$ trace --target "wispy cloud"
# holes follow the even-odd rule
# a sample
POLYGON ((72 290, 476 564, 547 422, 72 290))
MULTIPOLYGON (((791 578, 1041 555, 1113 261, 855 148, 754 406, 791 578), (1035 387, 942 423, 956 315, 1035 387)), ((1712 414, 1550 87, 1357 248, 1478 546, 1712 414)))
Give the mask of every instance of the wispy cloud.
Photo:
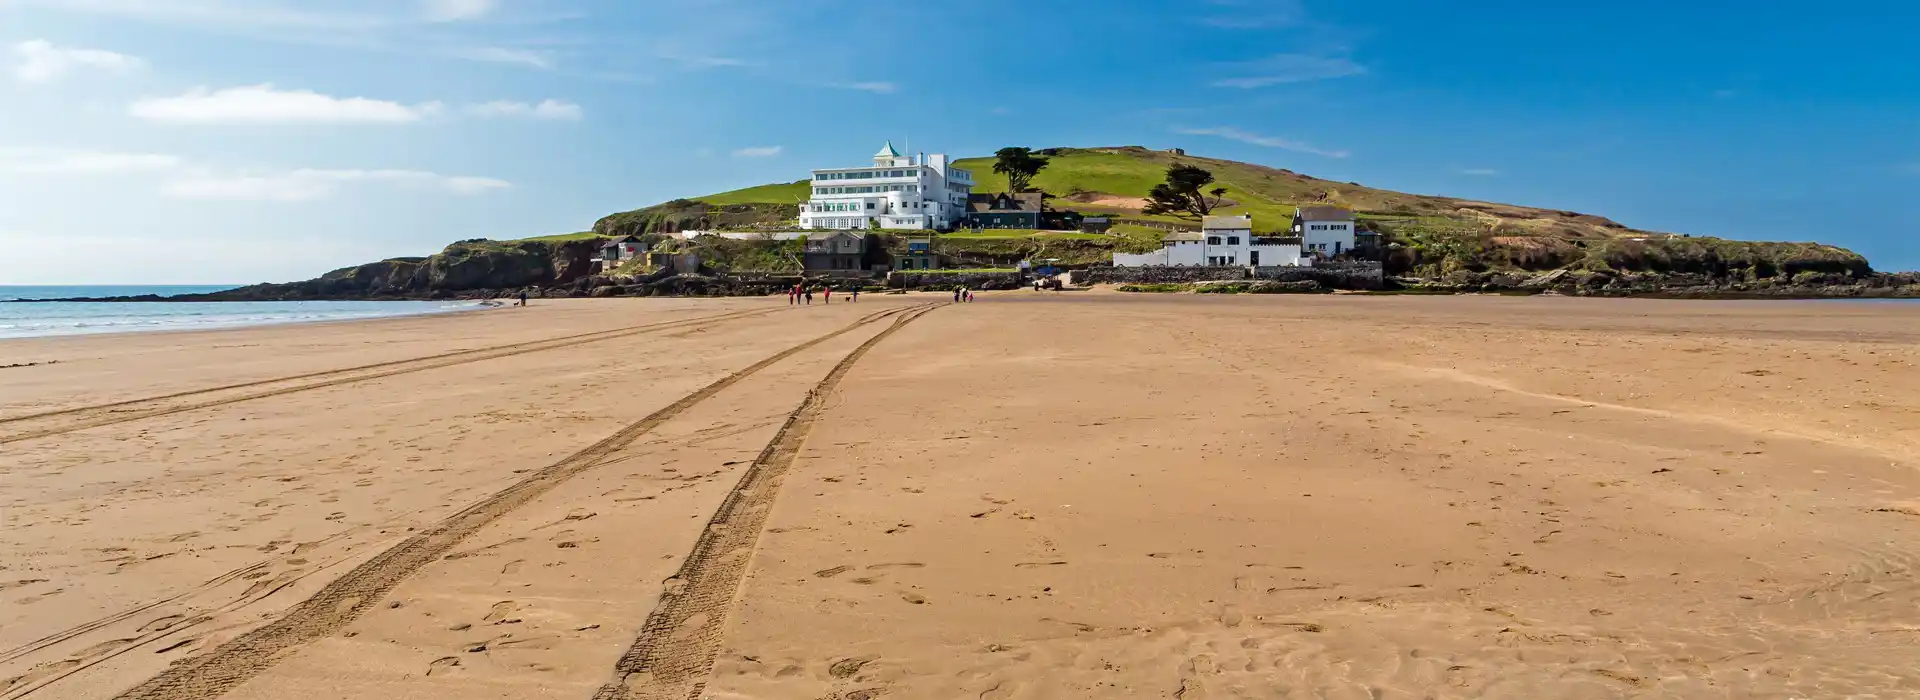
POLYGON ((180 167, 186 162, 177 156, 165 154, 35 148, 0 149, 0 173, 46 175, 116 175, 167 171, 180 167))
POLYGON ((337 97, 304 90, 280 90, 269 84, 216 90, 198 87, 179 96, 141 99, 128 108, 132 115, 145 120, 175 124, 397 124, 417 122, 440 112, 441 104, 430 102, 417 105, 360 97, 337 97))
POLYGON ((12 4, 163 24, 226 28, 290 28, 336 30, 365 29, 393 24, 398 18, 354 12, 319 12, 295 8, 277 0, 12 0, 12 4))
POLYGON ((784 151, 784 146, 758 146, 754 147, 745 147, 734 150, 731 154, 735 157, 750 158, 772 157, 780 155, 784 151))
POLYGON ((440 22, 449 22, 475 19, 486 16, 496 8, 496 0, 424 0, 423 7, 425 17, 431 21, 440 22))
POLYGON ((555 67, 555 61, 551 53, 541 51, 490 46, 458 48, 447 51, 446 55, 456 58, 485 62, 522 65, 542 69, 551 69, 555 67))
POLYGON ((312 0, 0 0, 0 7, 25 7, 118 21, 242 37, 252 40, 407 55, 447 57, 494 63, 553 68, 554 54, 523 47, 536 47, 554 38, 517 35, 517 29, 579 20, 578 13, 511 13, 503 0, 396 0, 355 2, 312 0))
POLYGON ((578 120, 583 118, 583 110, 579 104, 551 99, 547 99, 536 104, 516 101, 496 101, 470 106, 466 111, 473 116, 492 118, 527 118, 549 120, 578 120))
POLYGON ((39 177, 107 177, 136 176, 157 177, 158 191, 165 196, 185 199, 296 202, 330 198, 350 186, 380 187, 471 196, 512 187, 511 183, 497 178, 441 174, 420 170, 398 169, 308 168, 282 170, 268 169, 240 169, 193 162, 176 155, 96 150, 37 148, 0 148, 0 175, 29 175, 39 177))
POLYGON ((841 83, 830 84, 830 87, 852 90, 864 91, 879 94, 891 94, 897 91, 897 87, 893 82, 879 81, 865 82, 841 83))
POLYGON ((511 187, 511 183, 499 179, 467 176, 447 176, 425 171, 402 170, 326 169, 302 169, 278 173, 225 175, 196 173, 168 181, 161 188, 166 196, 185 199, 284 202, 310 201, 331 197, 348 185, 378 185, 470 196, 511 187))
POLYGON ((19 80, 31 83, 46 83, 54 81, 76 70, 93 70, 115 74, 126 74, 144 68, 145 62, 140 58, 107 50, 59 47, 45 40, 31 40, 15 44, 14 53, 18 61, 14 71, 19 80))
POLYGON ((1349 151, 1323 149, 1309 144, 1281 137, 1267 136, 1230 127, 1212 127, 1210 128, 1175 128, 1175 133, 1189 135, 1212 136, 1261 146, 1277 148, 1332 158, 1347 158, 1349 151))
POLYGON ((758 62, 734 57, 708 55, 692 55, 668 51, 657 54, 659 58, 691 68, 752 67, 762 65, 758 62))
POLYGON ((1290 53, 1274 55, 1264 59, 1254 61, 1226 64, 1225 70, 1238 76, 1214 80, 1212 86, 1247 89, 1266 87, 1274 85, 1333 79, 1367 74, 1367 68, 1343 57, 1290 53))
POLYGON ((1200 20, 1203 24, 1224 29, 1259 29, 1299 25, 1307 19, 1305 9, 1300 0, 1209 0, 1206 4, 1214 8, 1205 12, 1200 20))
POLYGON ((1458 171, 1459 174, 1469 176, 1496 176, 1500 174, 1499 170, 1487 168, 1466 168, 1458 171))

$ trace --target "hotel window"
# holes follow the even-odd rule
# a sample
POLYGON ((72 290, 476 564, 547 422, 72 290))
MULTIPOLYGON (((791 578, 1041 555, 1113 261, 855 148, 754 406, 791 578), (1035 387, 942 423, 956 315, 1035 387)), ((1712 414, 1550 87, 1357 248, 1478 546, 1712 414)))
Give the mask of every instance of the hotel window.
POLYGON ((1229 237, 1226 242, 1230 245, 1240 245, 1240 238, 1236 236, 1234 237, 1229 237))
POLYGON ((1207 243, 1210 245, 1221 245, 1221 238, 1217 236, 1212 236, 1207 238, 1207 243))

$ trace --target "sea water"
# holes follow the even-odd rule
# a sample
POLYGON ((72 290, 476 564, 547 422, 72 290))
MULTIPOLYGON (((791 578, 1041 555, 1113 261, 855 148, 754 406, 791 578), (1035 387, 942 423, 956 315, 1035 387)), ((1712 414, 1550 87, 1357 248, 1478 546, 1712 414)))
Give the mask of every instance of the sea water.
POLYGON ((14 300, 84 297, 134 296, 152 294, 162 297, 225 290, 238 285, 184 286, 0 286, 0 339, 59 335, 224 328, 272 324, 364 319, 448 312, 479 308, 475 301, 319 301, 227 302, 18 302, 14 300))

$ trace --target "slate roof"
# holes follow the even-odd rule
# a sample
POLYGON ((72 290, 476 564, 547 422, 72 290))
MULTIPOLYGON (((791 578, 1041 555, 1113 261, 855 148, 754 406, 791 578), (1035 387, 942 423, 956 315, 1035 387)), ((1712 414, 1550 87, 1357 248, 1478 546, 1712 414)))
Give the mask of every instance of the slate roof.
POLYGON ((1007 208, 995 208, 1002 194, 993 193, 974 193, 969 195, 968 207, 970 212, 979 213, 1037 213, 1042 211, 1044 194, 1037 192, 1006 194, 1009 199, 1007 208))
POLYGON ((1162 240, 1167 242, 1176 241, 1203 241, 1205 237, 1199 232, 1184 231, 1170 233, 1165 235, 1162 240))
POLYGON ((1297 208, 1297 217, 1306 221, 1354 221, 1355 217, 1351 211, 1339 207, 1329 206, 1309 206, 1297 208))
POLYGON ((1235 215, 1233 216, 1208 216, 1203 219, 1202 230, 1244 230, 1251 229, 1252 219, 1250 215, 1235 215))

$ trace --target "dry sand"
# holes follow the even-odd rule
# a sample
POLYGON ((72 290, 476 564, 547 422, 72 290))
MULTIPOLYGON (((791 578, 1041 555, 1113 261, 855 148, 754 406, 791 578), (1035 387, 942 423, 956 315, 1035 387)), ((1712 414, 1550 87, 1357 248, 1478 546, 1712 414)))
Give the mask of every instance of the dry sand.
POLYGON ((674 698, 1495 697, 1920 697, 1920 306, 1895 304, 1616 301, 1575 299, 1147 296, 1021 291, 925 310, 945 296, 867 296, 858 304, 788 310, 781 299, 579 301, 444 317, 193 333, 0 342, 0 364, 60 360, 0 374, 0 698, 674 698))

